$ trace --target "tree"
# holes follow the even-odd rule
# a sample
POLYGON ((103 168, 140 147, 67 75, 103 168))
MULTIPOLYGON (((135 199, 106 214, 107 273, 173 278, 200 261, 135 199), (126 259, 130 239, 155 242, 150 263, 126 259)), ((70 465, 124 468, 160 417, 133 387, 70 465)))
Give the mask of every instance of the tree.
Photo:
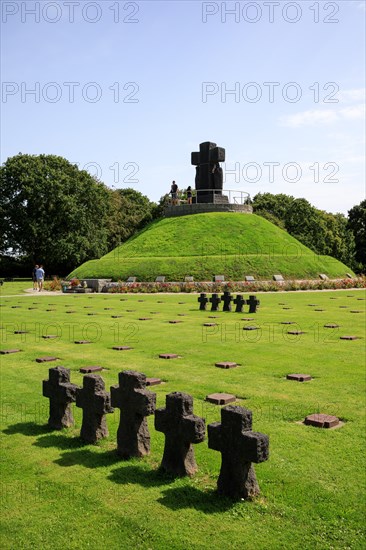
POLYGON ((109 250, 113 249, 133 235, 137 231, 157 217, 157 205, 149 200, 146 196, 131 188, 125 188, 111 191, 111 214, 108 221, 109 234, 108 243, 109 250))
POLYGON ((30 262, 40 262, 45 264, 47 272, 67 273, 81 263, 89 259, 98 258, 107 252, 108 229, 107 220, 111 209, 110 192, 103 184, 97 181, 85 171, 81 171, 65 159, 54 155, 29 155, 20 153, 8 159, 0 169, 0 183, 1 251, 16 256, 22 256, 30 262))
POLYGON ((355 260, 358 265, 355 266, 357 270, 366 273, 366 200, 362 200, 360 204, 353 207, 348 213, 348 227, 354 236, 355 244, 355 260))

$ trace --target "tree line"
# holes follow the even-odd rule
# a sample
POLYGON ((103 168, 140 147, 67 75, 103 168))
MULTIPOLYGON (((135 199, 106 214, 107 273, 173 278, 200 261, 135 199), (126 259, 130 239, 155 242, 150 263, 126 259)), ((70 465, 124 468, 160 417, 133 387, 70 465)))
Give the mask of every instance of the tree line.
MULTIPOLYGON (((162 214, 164 198, 157 204, 138 191, 130 188, 113 190, 97 179, 60 156, 50 155, 30 155, 20 153, 10 158, 0 167, 0 276, 29 276, 33 265, 37 263, 44 263, 48 274, 65 275, 87 260, 99 258, 125 241, 146 225, 162 214)), ((332 214, 315 208, 307 201, 282 194, 258 193, 253 200, 253 211, 279 226, 317 253, 333 256, 360 273, 366 271, 366 200, 350 210, 347 217, 342 214, 332 214)))

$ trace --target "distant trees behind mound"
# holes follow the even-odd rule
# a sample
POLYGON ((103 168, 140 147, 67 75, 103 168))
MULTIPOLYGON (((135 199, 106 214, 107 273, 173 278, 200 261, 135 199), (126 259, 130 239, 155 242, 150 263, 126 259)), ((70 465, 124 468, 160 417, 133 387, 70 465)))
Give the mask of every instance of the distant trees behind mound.
MULTIPOLYGON (((130 188, 112 190, 85 171, 61 157, 53 155, 29 155, 20 153, 8 159, 0 169, 0 276, 29 276, 34 263, 44 263, 48 274, 65 275, 87 260, 98 258, 117 247, 162 213, 162 199, 158 205, 139 192, 130 188)), ((318 254, 333 256, 358 272, 366 272, 366 200, 350 210, 348 218, 341 214, 332 214, 315 208, 307 201, 282 194, 258 193, 253 200, 254 213, 264 217, 289 233, 318 254)))
POLYGON ((359 273, 366 271, 366 201, 362 201, 359 205, 352 208, 349 212, 348 218, 341 213, 333 214, 320 210, 311 205, 306 199, 293 197, 283 194, 258 193, 253 199, 253 209, 255 213, 262 216, 286 231, 305 245, 318 254, 331 256, 341 261, 359 273))
POLYGON ((145 224, 151 221, 156 214, 157 206, 145 196, 133 189, 124 189, 112 190, 85 171, 61 157, 53 155, 29 155, 21 153, 8 159, 0 169, 0 276, 30 276, 34 263, 44 263, 47 274, 58 274, 65 275, 86 260, 99 258, 126 240, 145 224))

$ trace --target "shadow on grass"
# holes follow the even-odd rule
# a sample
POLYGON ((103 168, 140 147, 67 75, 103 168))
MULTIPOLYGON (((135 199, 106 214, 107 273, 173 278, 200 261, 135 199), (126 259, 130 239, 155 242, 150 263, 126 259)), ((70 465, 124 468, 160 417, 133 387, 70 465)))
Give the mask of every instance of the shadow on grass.
POLYGON ((37 439, 38 440, 32 444, 35 446, 43 448, 49 448, 54 447, 63 450, 78 448, 86 445, 79 437, 70 437, 63 434, 59 432, 56 433, 53 433, 37 439))
POLYGON ((126 465, 116 470, 112 471, 108 478, 112 481, 118 484, 138 484, 144 487, 153 487, 171 484, 177 478, 166 474, 159 469, 157 470, 147 470, 142 467, 131 465, 126 465))
POLYGON ((14 424, 3 430, 3 432, 7 435, 21 434, 29 436, 36 436, 45 434, 54 431, 47 425, 40 425, 33 422, 22 422, 20 423, 14 424))
POLYGON ((192 486, 187 485, 187 486, 176 488, 170 488, 164 491, 163 492, 163 496, 156 501, 173 511, 185 508, 193 508, 208 514, 222 513, 231 509, 237 503, 223 496, 218 495, 216 491, 212 489, 204 492, 192 486))
MULTIPOLYGON (((118 456, 115 450, 103 452, 93 451, 89 449, 82 449, 65 453, 61 457, 54 461, 54 463, 64 467, 68 467, 76 465, 82 465, 88 468, 106 467, 112 465, 121 460, 118 456)), ((79 446, 85 445, 78 437, 79 446)))

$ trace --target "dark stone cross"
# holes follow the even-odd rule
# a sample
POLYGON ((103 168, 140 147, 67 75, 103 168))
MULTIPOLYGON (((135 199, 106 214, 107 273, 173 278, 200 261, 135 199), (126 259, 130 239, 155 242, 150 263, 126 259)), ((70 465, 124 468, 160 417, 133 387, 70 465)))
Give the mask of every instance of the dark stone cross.
POLYGON ((200 304, 199 310, 203 311, 206 310, 206 306, 208 302, 208 299, 206 293, 201 293, 199 299, 198 297, 198 301, 200 304))
POLYGON ((256 313, 257 309, 257 308, 260 304, 260 300, 257 299, 255 295, 250 295, 248 300, 246 302, 249 306, 249 313, 256 313))
POLYGON ((218 311, 219 309, 219 305, 221 302, 221 298, 217 295, 219 294, 215 293, 211 295, 213 296, 209 299, 209 301, 212 305, 211 307, 211 311, 218 311))
POLYGON ((235 305, 236 303, 236 307, 235 311, 238 312, 242 313, 243 309, 243 307, 246 303, 246 301, 243 297, 242 295, 238 294, 234 300, 233 301, 235 305))
POLYGON ((252 412, 242 407, 230 405, 221 409, 221 423, 217 422, 208 425, 208 447, 222 453, 221 469, 217 485, 219 494, 235 498, 242 498, 247 499, 255 496, 260 492, 252 462, 258 463, 268 460, 269 452, 269 439, 267 435, 252 431, 252 412))
POLYGON ((205 420, 193 414, 193 399, 190 395, 179 392, 174 392, 166 395, 166 408, 157 409, 155 415, 155 430, 165 433, 165 446, 161 466, 162 469, 174 475, 182 476, 187 475, 193 475, 197 470, 192 443, 199 443, 203 441, 205 437, 205 420))
POLYGON ((216 143, 208 142, 200 143, 200 151, 191 153, 191 164, 197 167, 196 168, 195 187, 197 191, 197 195, 196 199, 198 203, 214 203, 214 195, 222 195, 223 181, 223 173, 219 163, 225 161, 225 149, 216 146, 216 143))
POLYGON ((43 396, 50 399, 50 408, 48 423, 51 428, 58 430, 69 427, 74 423, 71 406, 71 403, 75 402, 78 386, 74 384, 70 383, 70 369, 60 366, 49 369, 49 380, 43 380, 43 396))
POLYGON ((111 386, 111 398, 112 406, 120 409, 120 422, 117 433, 117 452, 122 458, 141 457, 150 453, 150 436, 146 416, 153 414, 156 407, 156 394, 146 390, 146 375, 133 371, 125 371, 119 373, 119 385, 111 386))
POLYGON ((88 374, 83 377, 83 388, 78 389, 76 395, 76 406, 83 409, 83 414, 82 425, 80 435, 81 439, 87 443, 95 443, 100 439, 108 436, 108 431, 105 414, 115 412, 111 405, 110 394, 105 391, 105 385, 101 376, 93 374, 88 374))
POLYGON ((221 298, 223 302, 223 311, 231 311, 231 303, 233 300, 233 298, 230 292, 228 291, 224 291, 223 296, 222 294, 221 298))

